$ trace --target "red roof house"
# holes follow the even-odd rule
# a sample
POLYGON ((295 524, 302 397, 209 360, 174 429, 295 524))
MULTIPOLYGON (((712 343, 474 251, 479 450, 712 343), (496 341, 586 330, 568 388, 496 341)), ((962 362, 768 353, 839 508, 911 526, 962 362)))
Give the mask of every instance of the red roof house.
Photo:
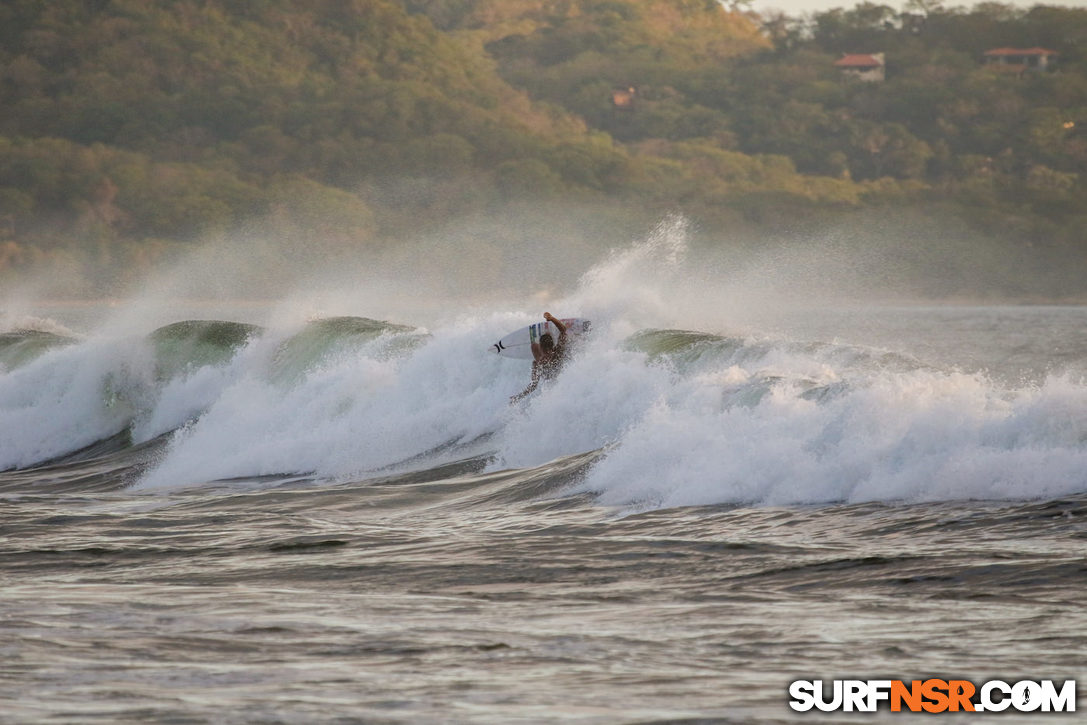
POLYGON ((884 52, 874 54, 846 54, 833 64, 845 75, 865 81, 876 82, 885 80, 885 69, 884 52))
POLYGON ((1046 70, 1054 65, 1059 54, 1055 51, 1038 47, 1032 48, 997 48, 984 52, 985 64, 997 70, 1020 73, 1026 70, 1039 71, 1046 70))

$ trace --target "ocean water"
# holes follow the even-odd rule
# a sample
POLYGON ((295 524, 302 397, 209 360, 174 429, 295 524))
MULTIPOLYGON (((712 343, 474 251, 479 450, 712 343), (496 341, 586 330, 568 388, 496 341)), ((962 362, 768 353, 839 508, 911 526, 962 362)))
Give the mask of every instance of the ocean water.
MULTIPOLYGON (((0 722, 302 723, 307 722, 763 722, 912 720, 899 713, 822 715, 790 711, 787 685, 795 679, 1074 679, 1087 683, 1087 307, 796 305, 750 309, 712 321, 709 287, 664 294, 643 281, 684 275, 681 248, 664 233, 605 258, 550 307, 555 314, 592 317, 595 333, 574 350, 560 378, 517 406, 508 402, 528 381, 528 363, 497 357, 490 343, 543 313, 522 304, 422 322, 368 313, 283 318, 224 302, 206 319, 179 305, 169 320, 141 317, 135 301, 107 310, 58 310, 4 318, 0 350, 0 722)), ((1001 722, 1036 722, 1041 716, 1005 714, 1001 722)))

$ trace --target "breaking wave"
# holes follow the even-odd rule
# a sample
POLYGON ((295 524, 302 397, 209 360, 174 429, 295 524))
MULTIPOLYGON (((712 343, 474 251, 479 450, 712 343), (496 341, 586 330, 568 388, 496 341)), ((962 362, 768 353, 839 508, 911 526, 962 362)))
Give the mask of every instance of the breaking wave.
POLYGON ((1008 386, 981 372, 964 372, 925 365, 907 355, 853 345, 744 332, 725 333, 640 325, 664 304, 655 291, 630 285, 630 275, 650 266, 656 279, 676 273, 683 251, 669 231, 601 263, 556 310, 593 318, 594 332, 554 382, 515 406, 508 399, 527 384, 528 363, 494 356, 491 342, 536 317, 516 310, 462 317, 426 329, 360 317, 319 318, 294 326, 259 326, 228 321, 186 320, 128 337, 75 337, 40 330, 12 329, 0 337, 0 470, 25 469, 74 458, 112 455, 159 441, 154 456, 143 456, 130 481, 138 488, 189 486, 235 478, 266 486, 294 475, 335 482, 431 470, 472 459, 483 472, 509 471, 508 486, 532 486, 543 467, 578 456, 575 476, 564 466, 562 491, 593 496, 600 504, 630 510, 710 504, 814 504, 831 502, 1049 498, 1087 491, 1087 384, 1070 374, 1052 374, 1040 382, 1008 386))

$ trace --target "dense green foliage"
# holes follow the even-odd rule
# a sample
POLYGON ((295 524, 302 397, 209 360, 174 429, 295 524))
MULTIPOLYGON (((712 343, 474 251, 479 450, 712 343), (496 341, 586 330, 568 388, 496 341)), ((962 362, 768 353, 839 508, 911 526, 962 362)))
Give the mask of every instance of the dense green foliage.
POLYGON ((822 220, 893 204, 956 217, 988 232, 1037 244, 1087 248, 1087 10, 983 4, 966 11, 914 0, 906 12, 868 3, 804 18, 744 16, 712 0, 402 0, 9 0, 0 11, 0 272, 60 264, 132 275, 195 240, 265 225, 321 252, 388 240, 467 211, 485 211, 514 200, 588 200, 651 213, 684 209, 710 225, 780 225, 782 220, 822 220), (1057 71, 1011 75, 982 66, 983 51, 998 46, 1048 47, 1060 53, 1057 71), (864 83, 841 76, 832 62, 846 53, 886 53, 886 82, 864 83))
POLYGON ((818 14, 807 24, 780 17, 766 23, 778 48, 773 58, 746 64, 732 76, 731 111, 741 149, 788 153, 803 173, 847 174, 856 179, 883 177, 921 180, 942 197, 972 208, 1001 225, 1010 222, 1042 240, 1056 235, 1068 241, 1084 242, 1087 158, 1087 10, 1036 6, 1029 11, 989 2, 967 11, 914 1, 914 12, 895 13, 890 7, 863 3, 848 11, 836 10, 818 14), (1060 53, 1056 71, 1009 73, 981 63, 985 51, 999 47, 1046 48, 1060 53), (886 53, 888 75, 884 83, 840 83, 830 63, 844 53, 886 53))

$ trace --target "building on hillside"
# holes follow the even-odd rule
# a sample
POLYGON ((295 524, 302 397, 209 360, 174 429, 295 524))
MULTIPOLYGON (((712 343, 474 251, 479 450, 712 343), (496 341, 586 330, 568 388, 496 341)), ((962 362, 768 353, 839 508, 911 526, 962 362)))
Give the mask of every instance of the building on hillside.
POLYGON ((997 48, 984 52, 984 59, 985 65, 998 71, 1019 74, 1028 71, 1040 72, 1048 70, 1055 66, 1059 52, 1036 47, 1023 49, 1017 48, 997 48))
POLYGON ((614 88, 612 92, 612 99, 614 107, 620 109, 629 109, 633 108, 637 92, 635 87, 631 86, 630 87, 614 88))
POLYGON ((881 82, 885 80, 885 61, 884 52, 871 54, 846 54, 834 63, 844 77, 848 77, 867 82, 881 82))

